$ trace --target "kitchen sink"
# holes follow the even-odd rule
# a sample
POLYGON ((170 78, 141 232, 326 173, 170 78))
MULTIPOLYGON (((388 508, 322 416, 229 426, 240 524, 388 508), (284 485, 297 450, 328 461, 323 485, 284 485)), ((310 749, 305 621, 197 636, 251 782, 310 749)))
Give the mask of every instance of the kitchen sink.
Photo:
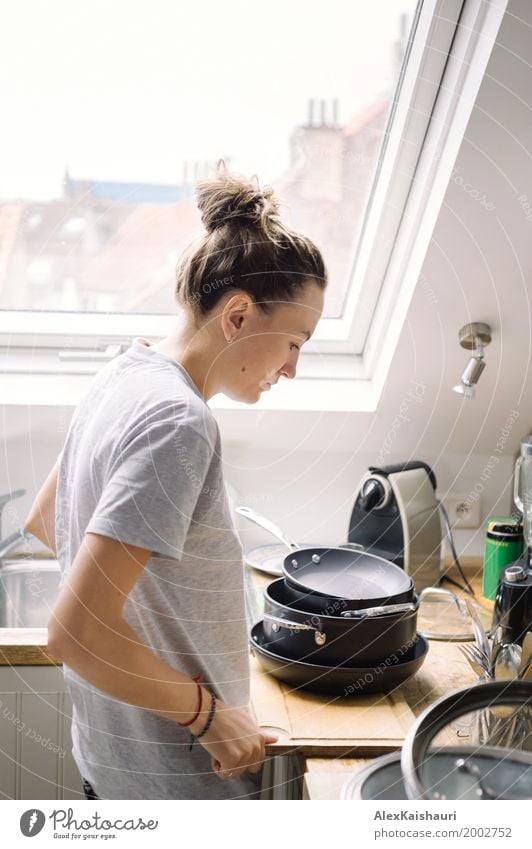
POLYGON ((51 559, 24 559, 15 560, 4 560, 0 570, 0 628, 42 628, 46 627, 59 592, 59 585, 61 574, 58 561, 51 559))

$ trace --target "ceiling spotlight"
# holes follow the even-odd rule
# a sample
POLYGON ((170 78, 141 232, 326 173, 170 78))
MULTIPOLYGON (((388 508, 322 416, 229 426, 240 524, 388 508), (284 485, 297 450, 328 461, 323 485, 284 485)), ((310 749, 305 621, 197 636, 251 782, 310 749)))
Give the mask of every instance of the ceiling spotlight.
POLYGON ((459 340, 462 347, 475 352, 468 362, 461 376, 459 383, 453 387, 453 391, 469 399, 474 400, 476 393, 475 387, 485 367, 484 352, 484 347, 491 342, 491 327, 484 323, 477 322, 463 326, 459 332, 459 340))

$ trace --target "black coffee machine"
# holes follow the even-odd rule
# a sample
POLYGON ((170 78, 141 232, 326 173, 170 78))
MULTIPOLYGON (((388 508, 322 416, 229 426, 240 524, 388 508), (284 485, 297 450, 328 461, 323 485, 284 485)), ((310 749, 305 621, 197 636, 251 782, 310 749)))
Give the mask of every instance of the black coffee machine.
POLYGON ((493 628, 500 626, 502 630, 502 642, 522 645, 526 632, 532 629, 532 572, 528 558, 516 562, 505 568, 501 573, 499 580, 494 609, 493 622, 493 628))
POLYGON ((523 528, 526 547, 524 557, 506 567, 500 574, 494 609, 492 629, 500 626, 503 632, 502 639, 504 643, 515 643, 521 645, 527 632, 532 630, 532 434, 522 440, 520 455, 515 465, 514 480, 514 503, 523 516, 523 528))
POLYGON ((359 485, 349 524, 348 542, 360 545, 367 551, 390 560, 404 569, 413 578, 417 592, 427 587, 436 585, 442 577, 442 560, 441 553, 442 531, 438 502, 436 498, 436 478, 431 468, 423 461, 411 461, 392 465, 369 468, 359 485))

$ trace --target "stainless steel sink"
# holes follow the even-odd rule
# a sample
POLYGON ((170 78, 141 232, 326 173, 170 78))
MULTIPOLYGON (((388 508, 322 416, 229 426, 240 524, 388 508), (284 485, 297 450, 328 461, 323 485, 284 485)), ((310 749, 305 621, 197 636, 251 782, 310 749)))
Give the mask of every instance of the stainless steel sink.
POLYGON ((15 628, 45 628, 59 592, 60 572, 58 561, 51 559, 24 559, 15 560, 4 560, 0 572, 0 627, 15 628))

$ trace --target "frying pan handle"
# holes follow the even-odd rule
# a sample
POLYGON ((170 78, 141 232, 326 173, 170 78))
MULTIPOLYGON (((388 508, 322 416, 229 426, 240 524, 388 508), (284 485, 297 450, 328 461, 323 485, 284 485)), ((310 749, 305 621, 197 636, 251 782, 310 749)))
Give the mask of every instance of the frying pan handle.
POLYGON ((298 623, 265 613, 263 619, 273 622, 273 630, 278 631, 280 627, 282 627, 292 631, 313 631, 316 644, 320 646, 325 644, 327 638, 325 633, 320 631, 316 628, 303 623, 298 623))
POLYGON ((361 619, 366 618, 374 618, 393 613, 410 612, 416 609, 414 604, 410 603, 406 603, 402 604, 394 604, 356 610, 352 610, 342 611, 341 616, 351 618, 357 618, 361 619))
POLYGON ((269 532, 278 539, 290 550, 299 550, 301 547, 287 536, 270 520, 258 514, 250 508, 243 506, 238 506, 234 508, 236 512, 269 532))

